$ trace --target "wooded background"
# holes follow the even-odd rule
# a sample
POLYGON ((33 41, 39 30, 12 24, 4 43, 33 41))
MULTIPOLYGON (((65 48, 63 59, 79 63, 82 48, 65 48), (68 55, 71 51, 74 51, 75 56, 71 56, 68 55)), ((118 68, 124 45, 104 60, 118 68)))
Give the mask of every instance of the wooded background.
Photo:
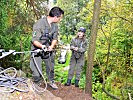
MULTIPOLYGON (((100 0, 84 0, 1 0, 0 3, 0 48, 5 49, 6 51, 10 50, 23 51, 29 51, 31 42, 32 34, 32 27, 36 20, 43 16, 48 14, 49 9, 54 6, 59 6, 64 10, 65 14, 63 19, 59 25, 59 35, 60 33, 59 39, 63 42, 63 46, 69 44, 71 39, 76 33, 78 28, 81 26, 85 27, 87 29, 86 36, 89 41, 87 46, 94 45, 94 51, 92 56, 94 56, 92 63, 93 67, 92 66, 92 71, 87 68, 89 68, 88 63, 89 58, 88 57, 90 48, 88 48, 88 53, 87 51, 86 56, 85 65, 81 77, 80 84, 80 88, 87 88, 85 83, 88 79, 86 71, 91 71, 89 79, 93 78, 92 79, 92 87, 91 92, 94 99, 99 100, 112 100, 112 98, 117 99, 123 100, 127 100, 133 97, 133 73, 132 75, 133 69, 133 0, 100 0), (100 5, 98 20, 94 19, 95 13, 94 14, 95 8, 97 9, 97 5, 94 6, 94 3, 100 5), (90 41, 91 37, 95 30, 96 30, 96 41, 95 39, 96 44, 90 41), (94 27, 94 23, 98 23, 96 29, 94 27)), ((23 54, 13 56, 11 55, 5 58, 0 60, 0 66, 5 68, 10 67, 14 67, 18 69, 22 69, 27 75, 27 77, 31 77, 30 67, 29 66, 30 54, 29 53, 23 54)), ((67 67, 69 64, 71 52, 68 52, 67 57, 67 62, 64 64, 58 64, 57 60, 60 53, 60 48, 56 54, 57 59, 56 60, 55 72, 56 80, 63 83, 66 82, 68 70, 63 70, 63 68, 67 67)))

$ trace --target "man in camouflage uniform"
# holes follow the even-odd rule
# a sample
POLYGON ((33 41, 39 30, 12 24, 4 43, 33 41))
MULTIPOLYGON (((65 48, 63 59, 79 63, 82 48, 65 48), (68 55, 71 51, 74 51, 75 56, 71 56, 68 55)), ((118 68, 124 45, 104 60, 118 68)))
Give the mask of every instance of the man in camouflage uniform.
MULTIPOLYGON (((34 24, 33 29, 32 44, 31 49, 32 47, 32 50, 40 49, 45 50, 43 49, 47 48, 47 53, 46 51, 40 52, 34 54, 35 60, 38 66, 42 73, 42 61, 44 61, 46 66, 46 73, 48 78, 49 84, 53 89, 57 89, 58 88, 54 82, 54 55, 53 48, 54 50, 56 43, 57 45, 58 35, 58 27, 56 23, 60 22, 60 21, 64 14, 64 12, 61 8, 57 7, 53 7, 50 11, 48 16, 44 17, 40 19, 34 24)), ((40 73, 37 68, 33 58, 33 56, 31 56, 30 65, 30 67, 32 71, 32 76, 35 83, 36 81, 36 83, 40 81, 42 77, 40 73)))
POLYGON ((79 83, 80 77, 81 72, 84 65, 84 54, 87 48, 87 41, 84 34, 86 31, 86 29, 82 27, 79 28, 81 29, 79 29, 76 37, 72 39, 70 46, 70 48, 72 52, 71 58, 70 61, 70 66, 69 70, 68 75, 67 83, 65 83, 66 86, 70 86, 71 85, 71 81, 74 75, 75 68, 76 66, 76 72, 75 83, 75 87, 79 87, 79 83))

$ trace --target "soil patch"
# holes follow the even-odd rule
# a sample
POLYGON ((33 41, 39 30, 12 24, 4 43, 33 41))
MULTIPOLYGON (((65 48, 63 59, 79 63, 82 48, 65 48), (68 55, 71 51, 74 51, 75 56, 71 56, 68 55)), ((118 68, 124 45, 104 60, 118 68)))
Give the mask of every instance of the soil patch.
POLYGON ((56 83, 58 87, 58 89, 56 90, 54 90, 49 87, 48 88, 49 91, 54 95, 58 97, 62 98, 62 100, 93 100, 90 96, 89 94, 85 94, 85 92, 81 89, 80 88, 73 86, 75 85, 68 86, 64 86, 64 85, 60 83, 56 83))

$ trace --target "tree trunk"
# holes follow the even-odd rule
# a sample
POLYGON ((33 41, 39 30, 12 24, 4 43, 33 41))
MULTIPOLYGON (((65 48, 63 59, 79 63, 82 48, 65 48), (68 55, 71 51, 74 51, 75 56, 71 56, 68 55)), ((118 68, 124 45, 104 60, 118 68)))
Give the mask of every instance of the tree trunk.
POLYGON ((94 5, 93 15, 92 26, 90 38, 89 44, 90 42, 88 52, 88 66, 86 70, 86 81, 85 92, 91 95, 89 96, 92 96, 92 72, 93 64, 94 56, 96 45, 96 40, 98 28, 99 19, 100 9, 101 4, 101 0, 95 0, 94 5))

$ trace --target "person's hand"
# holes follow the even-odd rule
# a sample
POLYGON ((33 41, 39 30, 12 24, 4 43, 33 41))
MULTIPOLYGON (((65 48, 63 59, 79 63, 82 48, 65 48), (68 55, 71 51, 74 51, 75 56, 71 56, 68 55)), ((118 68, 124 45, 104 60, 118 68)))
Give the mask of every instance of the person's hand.
POLYGON ((71 49, 74 49, 76 47, 72 46, 71 45, 71 49))
POLYGON ((40 49, 36 49, 35 52, 38 53, 40 52, 40 49))
POLYGON ((78 49, 78 47, 74 47, 74 50, 77 51, 78 49))
POLYGON ((42 49, 45 49, 46 47, 46 45, 42 45, 42 49))
POLYGON ((50 45, 48 48, 48 51, 53 51, 53 49, 50 45))
POLYGON ((46 45, 42 45, 42 50, 46 52, 47 50, 47 49, 46 45))

